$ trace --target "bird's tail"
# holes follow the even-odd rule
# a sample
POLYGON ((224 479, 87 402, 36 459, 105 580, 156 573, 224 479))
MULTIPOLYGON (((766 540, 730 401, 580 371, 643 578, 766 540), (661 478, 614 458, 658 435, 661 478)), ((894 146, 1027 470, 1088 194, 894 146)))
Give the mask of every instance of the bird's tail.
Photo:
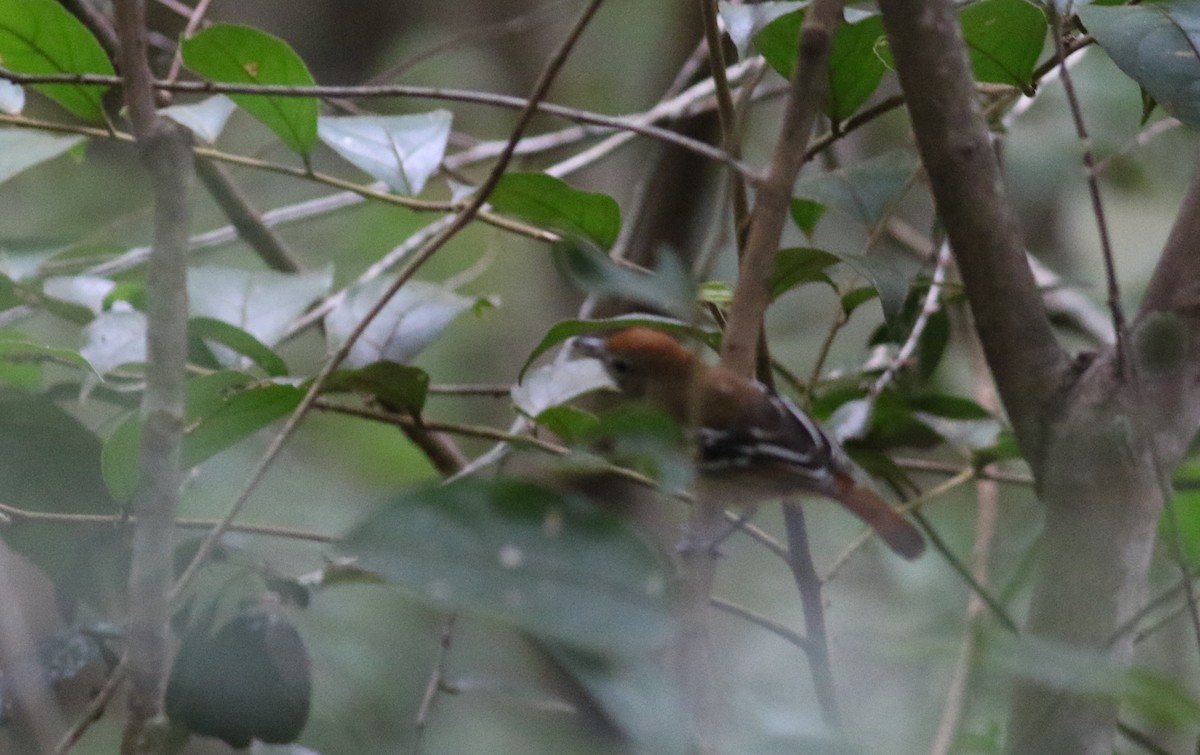
POLYGON ((911 560, 921 555, 925 548, 924 538, 918 529, 899 514, 883 499, 868 488, 857 485, 853 479, 847 476, 839 476, 835 482, 837 489, 834 498, 847 509, 861 519, 875 531, 891 549, 904 558, 911 560))

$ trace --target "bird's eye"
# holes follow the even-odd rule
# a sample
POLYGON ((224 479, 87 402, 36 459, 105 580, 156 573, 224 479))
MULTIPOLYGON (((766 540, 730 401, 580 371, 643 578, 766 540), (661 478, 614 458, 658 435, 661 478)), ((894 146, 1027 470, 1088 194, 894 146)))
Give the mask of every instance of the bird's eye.
POLYGON ((624 375, 628 373, 630 369, 630 363, 624 359, 618 357, 611 360, 609 364, 610 370, 616 375, 624 375))

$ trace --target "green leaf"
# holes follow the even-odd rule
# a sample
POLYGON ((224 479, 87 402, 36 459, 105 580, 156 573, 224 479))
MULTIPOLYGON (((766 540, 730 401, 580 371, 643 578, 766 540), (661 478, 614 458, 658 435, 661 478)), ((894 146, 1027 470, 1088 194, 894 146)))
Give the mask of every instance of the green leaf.
POLYGON ((318 135, 324 143, 344 158, 374 178, 387 184, 392 191, 404 196, 419 195, 428 179, 439 167, 445 151, 453 116, 448 110, 436 110, 428 113, 396 116, 369 115, 365 116, 325 117, 318 118, 318 135))
POLYGON ((11 363, 48 361, 94 373, 89 362, 75 351, 45 345, 29 341, 24 335, 13 331, 0 331, 0 360, 11 363))
POLYGON ((959 14, 963 34, 974 76, 977 81, 1013 85, 1032 95, 1033 86, 1032 75, 1046 40, 1047 20, 1043 10, 1024 0, 983 0, 964 6, 959 14))
POLYGON ((24 170, 57 157, 83 141, 84 137, 76 135, 61 135, 21 128, 0 128, 0 183, 6 181, 24 170))
MULTIPOLYGON (((260 384, 252 376, 232 371, 222 371, 190 379, 186 386, 186 416, 182 464, 185 469, 190 469, 288 415, 299 403, 305 390, 294 386, 279 384, 260 384)), ((137 413, 131 413, 105 443, 102 456, 104 480, 114 498, 123 501, 131 500, 138 484, 138 456, 141 434, 141 424, 137 413)))
POLYGON ((857 218, 868 227, 876 225, 907 188, 920 167, 915 157, 909 150, 893 150, 872 158, 855 163, 848 167, 803 177, 794 185, 793 196, 823 204, 857 218))
POLYGON ((694 309, 695 289, 690 276, 677 256, 666 250, 659 257, 657 270, 648 272, 621 265, 587 241, 576 238, 569 238, 556 243, 552 249, 553 258, 559 271, 581 290, 592 294, 617 298, 650 309, 686 318, 694 309))
POLYGON ((535 419, 538 425, 543 427, 569 444, 576 444, 583 443, 587 439, 595 437, 599 429, 599 419, 595 414, 566 405, 557 405, 549 408, 537 414, 535 419))
POLYGON ((651 315, 630 315, 598 320, 566 320, 555 323, 531 353, 518 374, 519 381, 533 361, 553 347, 573 337, 638 326, 650 327, 682 337, 697 339, 716 349, 719 344, 720 335, 702 330, 681 320, 651 315))
POLYGON ((268 375, 272 377, 279 377, 288 375, 287 365, 281 357, 252 335, 241 329, 220 320, 204 317, 196 317, 189 321, 189 336, 214 341, 248 358, 268 375))
POLYGON ((903 324, 903 311, 912 279, 885 258, 880 256, 859 256, 846 254, 837 257, 868 279, 879 296, 885 319, 893 332, 899 333, 903 324))
POLYGON ((488 482, 468 479, 399 494, 348 534, 340 550, 390 581, 442 606, 475 611, 514 624, 540 637, 561 641, 574 647, 621 655, 662 647, 672 634, 671 572, 665 557, 617 519, 578 496, 562 494, 529 482, 507 478, 488 482))
POLYGON ((841 261, 839 257, 819 249, 811 248, 789 248, 779 250, 777 255, 775 269, 769 286, 772 298, 777 298, 788 291, 805 283, 820 282, 833 285, 824 271, 829 267, 841 261))
POLYGON ((1190 0, 1165 0, 1158 2, 1116 7, 1091 6, 1077 9, 1079 16, 1089 31, 1121 70, 1137 82, 1171 115, 1193 127, 1200 126, 1200 98, 1195 97, 1200 78, 1200 6, 1190 0))
MULTIPOLYGON (((824 111, 833 121, 842 121, 854 113, 866 101, 879 85, 886 67, 875 51, 876 42, 885 35, 879 15, 847 13, 848 19, 838 28, 830 54, 828 91, 824 111)), ((795 68, 799 34, 804 18, 803 10, 780 16, 761 29, 753 40, 769 64, 783 77, 790 79, 795 68)))
MULTIPOLYGON (((350 367, 358 367, 381 361, 406 363, 437 338, 450 323, 461 314, 475 307, 479 300, 463 296, 444 286, 424 281, 408 281, 387 303, 354 344, 344 363, 350 367)), ((344 299, 324 318, 330 351, 338 350, 369 311, 375 306, 394 280, 390 277, 377 279, 350 287, 344 299)))
MULTIPOLYGON (((27 511, 66 514, 116 515, 120 510, 107 492, 100 473, 100 443, 97 437, 72 416, 45 398, 14 390, 0 390, 0 484, 4 503, 27 511)), ((50 574, 60 588, 83 549, 83 543, 94 535, 95 530, 85 527, 64 527, 59 523, 18 521, 5 525, 0 534, 6 544, 31 560, 50 574)))
POLYGON ((848 317, 862 304, 875 298, 878 294, 874 287, 870 286, 864 286, 853 290, 843 296, 841 302, 844 314, 848 317))
MULTIPOLYGON (((332 265, 322 270, 298 274, 283 273, 266 270, 253 271, 235 268, 201 267, 190 270, 188 278, 189 309, 192 316, 216 319, 242 329, 268 347, 276 346, 293 322, 332 287, 332 265)), ((216 354, 226 364, 231 364, 235 356, 218 348, 216 354)))
POLYGON ((718 4, 719 12, 727 33, 737 49, 739 57, 745 57, 753 38, 766 26, 781 16, 801 9, 809 5, 808 0, 798 1, 786 1, 764 2, 749 4, 735 4, 723 1, 718 4))
POLYGON ((994 415, 972 400, 961 397, 942 394, 933 394, 910 398, 909 403, 915 410, 950 419, 965 420, 983 420, 994 419, 994 415))
POLYGON ((825 205, 816 201, 800 198, 796 198, 791 201, 790 209, 793 222, 811 239, 813 231, 826 209, 825 205))
MULTIPOLYGON (((0 65, 14 72, 29 74, 87 74, 114 75, 114 69, 99 42, 78 20, 54 0, 0 0, 0 65)), ((102 96, 108 87, 77 84, 38 84, 33 87, 77 116, 91 122, 103 121, 102 96)))
POLYGON ((616 241, 621 225, 620 211, 617 202, 606 194, 581 191, 559 179, 542 173, 507 173, 502 177, 488 200, 496 211, 517 216, 533 224, 570 235, 588 238, 607 250, 616 241))
MULTIPOLYGON (((315 82, 303 61, 284 40, 254 28, 238 25, 216 24, 182 42, 183 61, 190 70, 211 81, 236 84, 299 86, 314 86, 315 82)), ((230 98, 278 135, 288 147, 306 157, 317 140, 318 101, 315 97, 233 94, 230 98)))
POLYGON ((426 372, 418 368, 393 362, 374 362, 358 369, 338 369, 330 375, 323 389, 322 393, 350 392, 371 395, 391 411, 404 412, 417 417, 423 410, 428 393, 429 377, 426 372))
POLYGON ((215 143, 223 130, 230 116, 236 108, 236 103, 225 95, 218 94, 197 102, 184 105, 175 105, 159 110, 160 114, 169 118, 186 127, 200 140, 210 144, 215 143))

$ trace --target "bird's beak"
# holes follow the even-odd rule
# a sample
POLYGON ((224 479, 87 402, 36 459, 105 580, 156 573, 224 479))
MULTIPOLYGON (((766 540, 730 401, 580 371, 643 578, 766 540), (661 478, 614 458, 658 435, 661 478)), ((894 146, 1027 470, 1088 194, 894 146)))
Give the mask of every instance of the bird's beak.
POLYGON ((575 349, 586 356, 594 358, 601 358, 605 352, 605 341, 601 336, 592 335, 577 338, 574 344, 575 349))

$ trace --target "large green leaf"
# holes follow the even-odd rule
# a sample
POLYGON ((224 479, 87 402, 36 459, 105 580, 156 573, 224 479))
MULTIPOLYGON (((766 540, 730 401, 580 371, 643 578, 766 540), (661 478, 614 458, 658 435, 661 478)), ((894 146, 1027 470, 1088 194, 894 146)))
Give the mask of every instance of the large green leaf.
POLYGON ((977 81, 1008 84, 1031 92, 1033 71, 1046 40, 1047 20, 1043 11, 1026 0, 984 0, 965 6, 960 13, 963 34, 974 76, 977 81))
MULTIPOLYGON (((237 25, 217 24, 206 29, 181 43, 183 59, 189 69, 211 81, 238 84, 300 86, 313 86, 315 82, 303 61, 284 40, 253 28, 237 25)), ((231 99, 275 132, 288 147, 306 157, 317 140, 318 100, 313 97, 290 97, 275 95, 231 94, 231 99)))
POLYGON ((500 212, 517 216, 534 224, 571 235, 586 237, 606 249, 616 241, 621 226, 620 211, 616 201, 606 194, 587 192, 573 188, 562 180, 542 173, 508 173, 502 177, 489 199, 493 208, 500 212))
POLYGON ((61 135, 20 128, 0 128, 0 183, 35 165, 52 159, 62 154, 83 141, 83 137, 76 135, 61 135))
POLYGON ((617 519, 579 497, 560 493, 527 481, 504 479, 487 482, 469 479, 400 494, 377 510, 347 536, 339 550, 390 581, 442 606, 475 611, 504 620, 540 636, 580 648, 623 655, 661 647, 672 633, 672 576, 666 558, 617 519))
POLYGON ((1164 1, 1117 7, 1090 6, 1078 9, 1079 16, 1091 33, 1120 69, 1142 86, 1169 114, 1194 127, 1200 125, 1200 99, 1196 95, 1200 80, 1200 5, 1190 0, 1164 0, 1164 1))
MULTIPOLYGON (((30 74, 89 74, 112 75, 114 70, 102 47, 92 34, 73 16, 54 0, 0 0, 0 65, 14 72, 30 74)), ((38 84, 34 88, 57 102, 75 115, 92 122, 103 121, 102 96, 107 87, 75 84, 38 84)))
POLYGON ((838 256, 822 250, 813 248, 784 248, 777 253, 775 269, 770 284, 771 298, 777 298, 791 289, 810 282, 822 282, 833 285, 824 270, 842 260, 838 256))
MULTIPOLYGON (((824 107, 825 113, 835 121, 844 120, 854 113, 878 87, 885 69, 884 63, 875 52, 876 44, 885 35, 880 16, 851 11, 835 36, 829 62, 829 89, 824 107)), ((780 16, 761 29, 753 40, 767 61, 780 75, 790 79, 796 64, 797 43, 804 16, 803 10, 780 16)))
POLYGON ((418 368, 384 360, 355 369, 340 369, 333 372, 323 386, 323 393, 351 392, 370 395, 391 411, 406 412, 414 416, 419 416, 424 407, 428 392, 429 374, 418 368))
POLYGON ((428 179, 439 167, 445 151, 453 116, 448 110, 436 110, 428 113, 394 116, 374 115, 318 118, 318 133, 321 141, 347 160, 374 178, 387 184, 392 191, 405 196, 420 194, 428 179))

